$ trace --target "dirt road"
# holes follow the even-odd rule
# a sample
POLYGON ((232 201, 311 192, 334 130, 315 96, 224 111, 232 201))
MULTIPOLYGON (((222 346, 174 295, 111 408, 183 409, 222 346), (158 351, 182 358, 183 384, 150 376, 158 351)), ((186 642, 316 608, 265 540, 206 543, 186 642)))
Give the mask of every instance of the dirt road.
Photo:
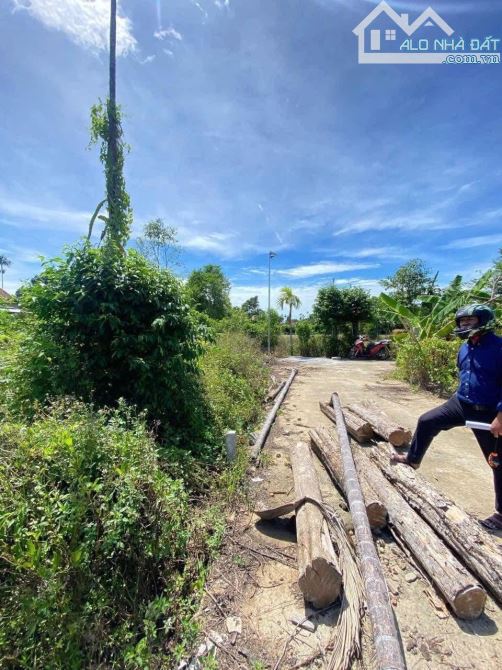
MULTIPOLYGON (((319 425, 331 426, 317 406, 320 399, 328 401, 333 390, 339 393, 343 404, 372 398, 390 417, 412 430, 420 414, 438 404, 438 399, 430 394, 414 391, 407 385, 391 378, 394 364, 387 362, 360 362, 319 359, 285 359, 277 367, 278 374, 285 378, 290 366, 299 367, 299 372, 273 428, 264 451, 263 464, 250 475, 250 506, 236 511, 231 520, 232 526, 221 557, 215 564, 207 588, 211 594, 201 615, 205 632, 225 634, 225 617, 236 616, 242 619, 242 631, 230 653, 218 650, 219 667, 285 670, 303 662, 305 668, 323 668, 325 661, 320 653, 328 641, 337 617, 337 610, 316 616, 316 632, 297 630, 291 621, 295 616, 304 617, 307 610, 297 587, 296 554, 294 527, 291 521, 271 524, 259 523, 249 510, 257 499, 278 504, 291 497, 293 485, 288 453, 290 443, 307 438, 309 429, 319 425)), ((419 670, 442 668, 488 670, 502 668, 502 610, 489 598, 485 614, 475 622, 460 621, 449 612, 414 564, 401 550, 387 533, 382 533, 377 544, 402 636, 408 667, 419 670)), ((441 490, 469 512, 477 516, 488 516, 493 510, 493 489, 490 471, 472 434, 466 429, 456 429, 437 437, 424 461, 421 472, 441 490)), ((343 509, 344 505, 323 470, 319 468, 323 497, 338 509, 350 527, 350 516, 343 509)), ((371 667, 371 647, 366 639, 362 659, 352 667, 371 667)))

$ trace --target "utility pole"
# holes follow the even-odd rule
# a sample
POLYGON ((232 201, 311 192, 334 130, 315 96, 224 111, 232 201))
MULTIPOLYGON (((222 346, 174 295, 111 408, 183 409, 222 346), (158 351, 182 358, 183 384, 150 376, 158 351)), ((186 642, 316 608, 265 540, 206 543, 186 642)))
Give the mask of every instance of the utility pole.
POLYGON ((268 258, 268 344, 267 351, 269 356, 271 352, 271 259, 277 255, 274 251, 269 251, 268 258))

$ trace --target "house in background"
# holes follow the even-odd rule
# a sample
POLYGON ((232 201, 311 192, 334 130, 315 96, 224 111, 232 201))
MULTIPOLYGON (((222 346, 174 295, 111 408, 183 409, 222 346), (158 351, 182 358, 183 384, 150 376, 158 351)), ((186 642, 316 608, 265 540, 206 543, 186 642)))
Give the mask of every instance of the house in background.
MULTIPOLYGON (((418 39, 427 38, 431 44, 438 38, 450 38, 454 31, 430 6, 410 25, 408 13, 398 14, 387 2, 383 1, 368 14, 353 31, 358 38, 359 63, 399 63, 424 62, 424 54, 401 52, 400 47, 405 40, 411 37, 418 39)), ((435 54, 438 62, 442 62, 445 54, 435 54)), ((428 52, 427 56, 435 55, 428 52)))

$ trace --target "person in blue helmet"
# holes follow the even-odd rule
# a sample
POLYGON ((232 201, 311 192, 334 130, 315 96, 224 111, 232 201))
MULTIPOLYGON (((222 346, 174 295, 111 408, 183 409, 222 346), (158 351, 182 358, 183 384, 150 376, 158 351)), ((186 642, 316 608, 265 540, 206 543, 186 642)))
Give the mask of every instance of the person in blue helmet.
POLYGON ((391 462, 406 464, 414 468, 418 468, 434 437, 441 431, 464 425, 467 420, 490 424, 490 431, 473 430, 475 436, 486 460, 493 470, 495 494, 495 514, 479 522, 490 531, 502 530, 502 338, 493 333, 495 326, 495 314, 489 306, 481 304, 474 304, 462 308, 455 314, 456 327, 454 331, 457 336, 466 341, 461 345, 457 358, 457 365, 459 372, 459 385, 455 394, 444 404, 422 415, 419 419, 409 450, 407 454, 392 454, 391 462))

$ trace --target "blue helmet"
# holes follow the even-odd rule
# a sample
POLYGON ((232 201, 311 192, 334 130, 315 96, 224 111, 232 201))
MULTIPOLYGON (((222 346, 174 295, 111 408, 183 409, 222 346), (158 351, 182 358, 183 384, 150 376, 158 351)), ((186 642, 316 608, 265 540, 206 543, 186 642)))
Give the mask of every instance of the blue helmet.
POLYGON ((472 304, 461 308, 457 311, 455 317, 456 327, 453 332, 462 339, 467 339, 472 336, 486 332, 494 329, 496 324, 495 314, 490 306, 482 304, 472 304), (459 322, 462 317, 478 317, 478 324, 475 326, 461 328, 459 322))

